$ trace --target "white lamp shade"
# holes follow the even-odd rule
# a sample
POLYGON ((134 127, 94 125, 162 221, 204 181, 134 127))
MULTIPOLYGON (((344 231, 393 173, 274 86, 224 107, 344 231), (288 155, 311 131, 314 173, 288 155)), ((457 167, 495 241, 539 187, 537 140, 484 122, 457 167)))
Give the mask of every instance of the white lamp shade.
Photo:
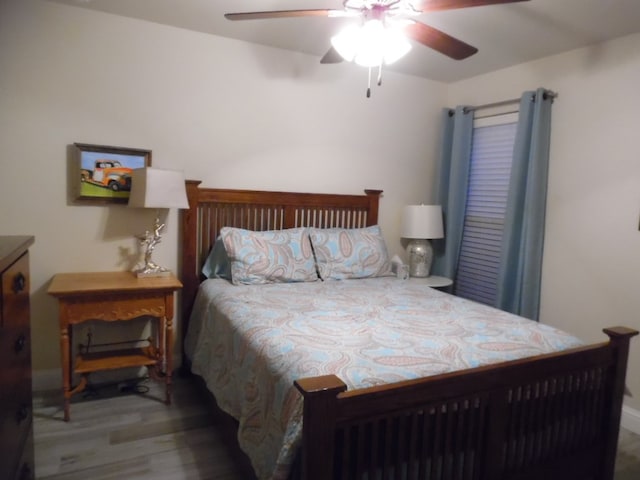
POLYGON ((148 167, 132 170, 131 189, 128 205, 129 207, 152 208, 172 208, 185 209, 189 208, 186 192, 184 172, 179 171, 148 167))
POLYGON ((403 238, 416 239, 436 239, 444 237, 442 215, 442 209, 440 205, 410 205, 404 207, 403 211, 402 220, 401 234, 403 238))

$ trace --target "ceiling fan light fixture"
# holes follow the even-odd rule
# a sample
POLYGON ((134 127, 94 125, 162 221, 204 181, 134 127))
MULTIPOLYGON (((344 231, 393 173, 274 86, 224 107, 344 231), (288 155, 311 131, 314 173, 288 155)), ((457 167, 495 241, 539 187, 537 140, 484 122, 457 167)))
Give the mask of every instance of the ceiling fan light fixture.
POLYGON ((354 60, 356 64, 366 67, 375 67, 381 65, 384 60, 384 56, 386 41, 386 30, 381 20, 373 19, 365 22, 359 31, 357 50, 354 60))
POLYGON ((384 58, 385 64, 390 65, 406 55, 411 50, 412 46, 405 36, 398 30, 391 28, 386 28, 386 39, 384 47, 384 58))
POLYGON ((344 60, 350 62, 354 59, 357 52, 358 44, 359 28, 355 25, 350 25, 340 32, 331 38, 331 43, 333 47, 340 55, 344 60))
POLYGON ((354 61, 359 65, 366 67, 374 67, 395 62, 410 51, 411 45, 401 32, 396 29, 387 27, 378 19, 370 19, 360 27, 352 25, 331 38, 332 47, 347 61, 354 61))

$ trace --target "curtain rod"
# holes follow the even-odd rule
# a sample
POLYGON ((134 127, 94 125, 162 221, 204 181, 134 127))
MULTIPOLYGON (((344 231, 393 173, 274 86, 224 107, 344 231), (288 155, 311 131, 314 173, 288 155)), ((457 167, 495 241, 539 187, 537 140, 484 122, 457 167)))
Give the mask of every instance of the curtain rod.
MULTIPOLYGON (((472 106, 464 107, 464 113, 471 112, 483 109, 492 108, 514 104, 520 102, 520 98, 511 99, 492 103, 489 103, 477 106, 472 106)), ((559 94, 549 90, 545 90, 545 98, 556 98, 559 94)), ((535 96, 535 92, 533 95, 535 96)))
POLYGON ((519 109, 514 109, 516 110, 511 110, 493 114, 481 115, 474 115, 474 120, 479 120, 487 118, 491 118, 501 116, 512 114, 517 114, 519 113, 519 109))

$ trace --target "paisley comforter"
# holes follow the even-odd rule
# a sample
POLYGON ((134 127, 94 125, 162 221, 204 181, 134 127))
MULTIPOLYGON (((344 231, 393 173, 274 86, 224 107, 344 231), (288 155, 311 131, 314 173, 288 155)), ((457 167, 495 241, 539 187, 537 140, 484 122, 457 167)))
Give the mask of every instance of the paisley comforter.
POLYGON ((398 280, 394 276, 354 280, 260 285, 233 285, 222 278, 204 281, 198 293, 185 343, 186 352, 192 363, 192 371, 203 377, 221 408, 239 421, 238 439, 241 447, 248 455, 259 479, 286 479, 301 435, 302 398, 293 385, 294 379, 334 373, 351 389, 421 377, 572 348, 583 344, 580 340, 554 328, 432 289, 419 280, 398 280))

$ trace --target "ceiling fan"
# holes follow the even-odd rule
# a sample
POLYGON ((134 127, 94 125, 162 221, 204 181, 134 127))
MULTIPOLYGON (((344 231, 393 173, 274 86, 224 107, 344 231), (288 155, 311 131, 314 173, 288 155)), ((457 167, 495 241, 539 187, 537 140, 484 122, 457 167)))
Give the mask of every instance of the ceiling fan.
MULTIPOLYGON (((469 57, 477 52, 476 48, 437 29, 411 18, 423 13, 488 5, 515 3, 530 0, 343 0, 343 9, 313 9, 228 13, 224 16, 230 20, 246 20, 297 17, 349 17, 361 20, 363 24, 375 19, 386 26, 393 25, 407 37, 419 43, 435 50, 455 60, 461 60, 469 57)), ((321 63, 337 63, 343 61, 343 56, 339 55, 334 46, 322 57, 321 63)))

